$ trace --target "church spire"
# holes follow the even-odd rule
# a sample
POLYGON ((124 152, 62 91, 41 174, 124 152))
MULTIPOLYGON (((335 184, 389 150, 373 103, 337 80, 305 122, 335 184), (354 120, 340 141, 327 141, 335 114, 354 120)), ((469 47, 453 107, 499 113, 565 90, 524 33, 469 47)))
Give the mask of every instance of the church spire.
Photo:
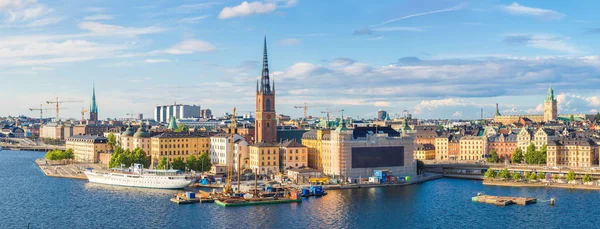
POLYGON ((271 94, 271 90, 270 83, 269 74, 268 63, 267 50, 266 35, 264 38, 264 44, 263 63, 260 92, 267 94, 271 94))
POLYGON ((502 116, 501 115, 499 111, 498 103, 496 103, 496 114, 494 115, 498 116, 502 116))
POLYGON ((98 113, 98 110, 96 102, 95 89, 95 82, 93 85, 93 90, 92 103, 90 112, 97 113, 98 113))

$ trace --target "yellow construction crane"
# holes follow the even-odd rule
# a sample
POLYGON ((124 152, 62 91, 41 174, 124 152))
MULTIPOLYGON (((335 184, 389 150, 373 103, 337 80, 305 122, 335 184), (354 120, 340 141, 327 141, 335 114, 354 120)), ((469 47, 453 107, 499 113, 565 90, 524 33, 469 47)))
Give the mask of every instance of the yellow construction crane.
POLYGON ((40 104, 40 108, 29 108, 30 111, 34 111, 39 110, 40 112, 40 129, 42 125, 43 113, 44 110, 52 110, 49 108, 43 108, 43 106, 44 105, 40 104))
MULTIPOLYGON (((299 109, 299 108, 303 108, 304 119, 307 119, 308 118, 307 113, 307 109, 309 106, 308 107, 306 103, 305 102, 303 106, 294 106, 294 108, 299 109)), ((327 107, 325 106, 315 106, 311 105, 310 107, 327 107)))
POLYGON ((68 100, 66 101, 62 100, 64 101, 59 101, 59 98, 57 97, 56 96, 55 101, 46 101, 47 104, 52 104, 52 103, 56 104, 56 115, 57 121, 59 118, 59 104, 65 103, 82 102, 84 101, 78 101, 68 100))
POLYGON ((81 118, 82 116, 81 121, 83 125, 83 122, 85 122, 85 118, 84 116, 86 112, 89 112, 89 110, 87 110, 82 107, 81 114, 81 118))
POLYGON ((321 113, 326 114, 327 120, 326 127, 329 128, 329 119, 330 113, 341 112, 342 112, 343 115, 344 110, 330 111, 327 107, 326 111, 321 111, 321 113))
MULTIPOLYGON (((222 191, 226 194, 232 194, 232 186, 233 166, 233 162, 235 150, 235 142, 234 137, 237 131, 236 109, 234 106, 232 117, 231 119, 230 130, 230 148, 231 152, 230 153, 231 163, 227 164, 227 181, 226 185, 222 191)), ((238 177, 238 188, 240 183, 238 177)), ((238 161, 239 165, 240 161, 238 161)))

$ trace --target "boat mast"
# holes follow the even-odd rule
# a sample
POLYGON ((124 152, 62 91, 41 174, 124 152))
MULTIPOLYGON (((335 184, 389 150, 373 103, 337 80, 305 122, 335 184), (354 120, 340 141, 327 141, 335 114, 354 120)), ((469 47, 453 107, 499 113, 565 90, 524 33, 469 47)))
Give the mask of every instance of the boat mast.
POLYGON ((227 163, 226 162, 228 171, 227 172, 227 183, 223 190, 224 193, 228 194, 232 193, 232 184, 233 168, 233 164, 232 166, 235 150, 234 152, 235 143, 234 139, 237 128, 236 113, 236 109, 234 106, 230 127, 230 151, 231 149, 230 156, 230 161, 231 163, 227 163))

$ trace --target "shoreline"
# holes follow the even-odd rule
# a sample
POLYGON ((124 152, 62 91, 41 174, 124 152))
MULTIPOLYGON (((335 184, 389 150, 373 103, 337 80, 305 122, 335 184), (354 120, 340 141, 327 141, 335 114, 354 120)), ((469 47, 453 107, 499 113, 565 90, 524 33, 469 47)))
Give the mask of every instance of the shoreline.
POLYGON ((540 182, 532 183, 523 182, 505 181, 498 181, 486 179, 483 181, 483 185, 497 186, 512 187, 534 187, 557 188, 575 189, 586 190, 600 190, 600 186, 590 185, 579 184, 553 183, 549 184, 540 182))

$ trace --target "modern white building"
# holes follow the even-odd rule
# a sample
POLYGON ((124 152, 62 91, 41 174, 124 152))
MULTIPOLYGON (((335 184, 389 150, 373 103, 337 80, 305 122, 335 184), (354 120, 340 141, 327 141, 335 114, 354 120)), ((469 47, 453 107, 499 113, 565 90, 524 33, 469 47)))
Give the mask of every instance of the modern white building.
POLYGON ((246 162, 249 157, 249 145, 242 136, 236 134, 234 136, 235 152, 234 150, 233 162, 232 160, 230 147, 231 147, 229 134, 219 134, 214 136, 210 137, 210 153, 211 163, 214 165, 233 165, 234 170, 237 171, 238 163, 237 159, 239 154, 241 154, 241 159, 242 163, 241 168, 246 168, 246 162))
POLYGON ((156 122, 163 123, 168 123, 171 117, 175 117, 176 119, 195 118, 199 118, 202 116, 201 109, 200 105, 193 105, 173 104, 175 105, 170 105, 156 106, 154 112, 154 118, 156 122))

